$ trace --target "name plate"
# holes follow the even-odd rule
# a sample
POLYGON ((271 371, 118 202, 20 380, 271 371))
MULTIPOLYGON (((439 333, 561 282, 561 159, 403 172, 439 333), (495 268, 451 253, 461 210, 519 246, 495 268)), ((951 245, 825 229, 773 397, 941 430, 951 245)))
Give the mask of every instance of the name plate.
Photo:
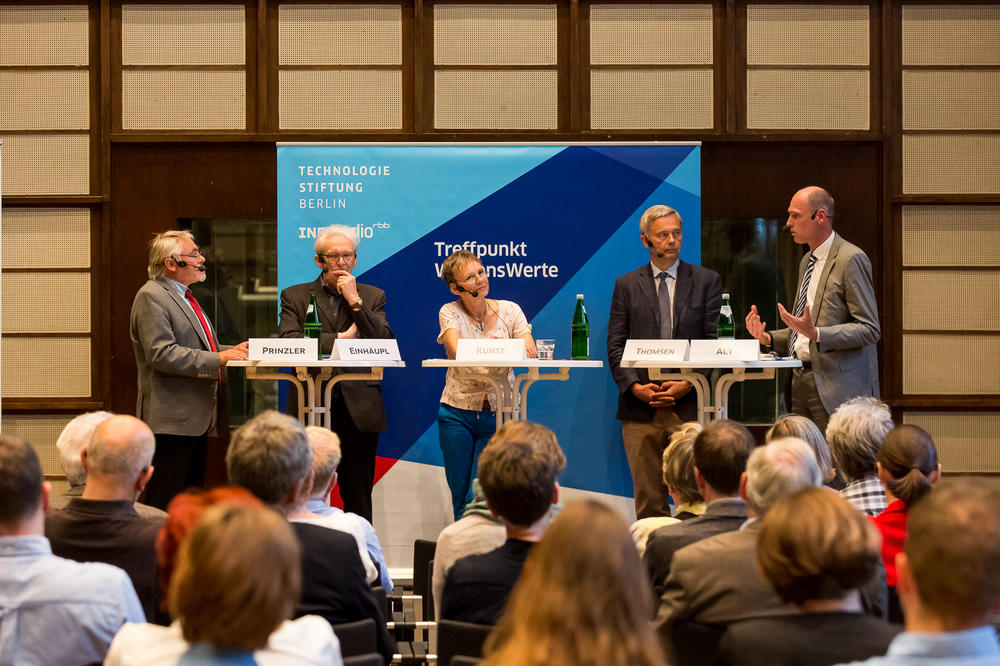
POLYGON ((254 361, 287 361, 291 362, 316 361, 318 357, 318 340, 311 338, 250 338, 249 342, 248 359, 254 361))
POLYGON ((330 358, 338 360, 381 361, 400 361, 401 357, 396 339, 336 339, 330 358))
POLYGON ((716 362, 725 362, 732 361, 736 362, 755 361, 759 360, 759 343, 755 340, 691 340, 690 361, 697 362, 711 361, 716 362))
POLYGON ((626 362, 647 361, 674 362, 682 362, 686 360, 689 345, 687 340, 672 340, 656 339, 650 340, 628 339, 621 360, 626 362))
POLYGON ((526 359, 526 350, 525 341, 521 339, 459 339, 456 352, 456 360, 467 361, 499 360, 516 362, 526 359))

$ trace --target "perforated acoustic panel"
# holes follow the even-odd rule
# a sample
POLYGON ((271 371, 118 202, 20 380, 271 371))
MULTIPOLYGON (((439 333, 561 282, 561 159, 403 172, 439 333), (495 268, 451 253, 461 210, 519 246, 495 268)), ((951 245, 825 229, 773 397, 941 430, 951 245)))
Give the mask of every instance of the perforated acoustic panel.
POLYGON ((869 37, 869 6, 848 4, 819 6, 811 5, 773 5, 747 4, 747 65, 868 65, 870 48, 869 37))
POLYGON ((996 413, 958 412, 903 412, 903 422, 921 427, 931 435, 937 448, 944 475, 950 473, 1000 473, 1000 416, 996 413))
POLYGON ((434 4, 434 63, 440 65, 555 65, 557 61, 557 17, 555 4, 537 5, 466 5, 434 4))
POLYGON ((903 107, 903 130, 950 129, 1000 129, 1000 71, 978 70, 937 71, 915 70, 903 70, 902 75, 903 107))
POLYGON ((329 64, 386 65, 401 64, 402 14, 400 5, 286 5, 279 5, 279 64, 329 64))
MULTIPOLYGON (((1000 335, 903 334, 903 390, 905 394, 1000 394, 1000 354, 995 353, 1000 346, 1000 335)), ((952 316, 950 309, 941 316, 952 316)))
POLYGON ((1000 266, 1000 206, 903 206, 902 211, 902 254, 904 266, 1000 266))
POLYGON ((3 142, 3 194, 7 196, 16 195, 72 195, 89 193, 89 136, 85 134, 59 135, 0 135, 3 142))
POLYGON ((591 70, 591 127, 595 129, 688 129, 713 127, 713 70, 591 70), (669 96, 664 95, 664 91, 670 91, 669 96))
POLYGON ((0 70, 0 130, 36 130, 89 129, 88 70, 36 71, 0 70))
POLYGON ((8 273, 3 277, 2 314, 3 333, 90 333, 90 273, 65 272, 53 273, 8 273))
POLYGON ((601 65, 628 64, 712 64, 712 4, 670 5, 640 4, 593 4, 590 15, 590 63, 601 65))
POLYGON ((943 3, 938 5, 904 5, 902 15, 902 66, 917 65, 1000 65, 1000 5, 968 5, 943 3))
POLYGON ((46 6, 0 6, 0 66, 47 65, 88 65, 88 9, 86 4, 68 5, 46 6))
POLYGON ((747 70, 747 127, 753 129, 799 129, 868 130, 870 126, 870 95, 869 72, 860 70, 825 71, 821 70, 747 70), (834 100, 824 104, 803 103, 803 100, 819 100, 834 100))
POLYGON ((123 129, 244 129, 246 122, 245 71, 143 70, 123 70, 122 75, 123 116, 122 121, 123 129))
POLYGON ((988 331, 1000 330, 1000 270, 988 271, 937 270, 927 271, 909 269, 903 271, 903 330, 943 330, 988 331))
POLYGON ((381 70, 284 70, 279 72, 280 104, 280 128, 287 129, 397 129, 402 127, 401 106, 401 72, 381 70))
POLYGON ((33 397, 37 398, 70 397, 89 397, 91 393, 91 341, 89 337, 59 338, 36 336, 32 337, 8 337, 4 339, 2 351, 2 397, 7 398, 33 397))
POLYGON ((942 135, 904 135, 902 142, 903 170, 903 192, 909 194, 937 193, 941 194, 980 193, 986 194, 1000 193, 1000 161, 997 157, 1000 146, 1000 135, 994 134, 942 135))
POLYGON ((44 475, 64 475, 56 443, 59 435, 74 415, 32 415, 10 414, 4 413, 3 418, 2 430, 5 435, 12 435, 20 437, 32 444, 39 457, 44 475))
POLYGON ((557 129, 557 73, 553 71, 466 71, 451 70, 435 72, 435 127, 451 129, 557 129))
POLYGON ((88 268, 90 264, 90 214, 88 209, 54 208, 9 208, 3 211, 2 235, 3 255, 3 268, 88 268))
POLYGON ((214 64, 237 65, 245 64, 246 35, 245 30, 245 5, 182 5, 123 4, 122 9, 122 65, 197 65, 214 64))

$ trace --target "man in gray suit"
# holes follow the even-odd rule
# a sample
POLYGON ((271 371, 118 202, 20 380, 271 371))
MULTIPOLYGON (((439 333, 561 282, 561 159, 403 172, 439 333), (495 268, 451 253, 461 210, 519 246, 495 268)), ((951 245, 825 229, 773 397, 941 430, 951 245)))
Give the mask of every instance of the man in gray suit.
POLYGON ((171 230, 157 235, 151 242, 148 269, 149 280, 139 289, 132 306, 130 334, 138 370, 138 393, 136 415, 145 422, 155 434, 157 447, 152 461, 157 473, 146 487, 145 503, 164 509, 172 498, 187 487, 202 486, 204 481, 208 435, 226 436, 228 432, 223 366, 232 360, 247 359, 247 341, 233 347, 220 345, 214 329, 189 288, 191 284, 205 280, 205 260, 189 231, 171 230))
MULTIPOLYGON (((332 224, 315 241, 315 262, 321 273, 314 281, 291 286, 281 291, 279 337, 303 337, 304 323, 310 304, 310 294, 315 292, 322 330, 320 344, 323 353, 330 353, 335 340, 347 338, 392 338, 393 334, 387 322, 385 311, 386 293, 375 286, 357 283, 352 273, 357 263, 358 234, 355 228, 332 224)), ((339 381, 333 391, 333 429, 340 438, 342 457, 339 469, 339 487, 346 512, 357 514, 372 522, 372 493, 378 437, 388 426, 379 380, 339 381)))
POLYGON ((794 356, 802 361, 803 367, 793 371, 791 411, 813 420, 824 431, 830 415, 842 403, 856 396, 879 396, 877 355, 875 346, 880 337, 880 328, 870 260, 862 250, 844 240, 833 231, 834 201, 831 195, 820 187, 810 186, 798 191, 789 204, 786 226, 797 243, 809 245, 810 251, 800 262, 798 295, 792 313, 779 304, 779 315, 787 327, 769 333, 754 304, 746 318, 747 331, 761 343, 783 356, 794 356))

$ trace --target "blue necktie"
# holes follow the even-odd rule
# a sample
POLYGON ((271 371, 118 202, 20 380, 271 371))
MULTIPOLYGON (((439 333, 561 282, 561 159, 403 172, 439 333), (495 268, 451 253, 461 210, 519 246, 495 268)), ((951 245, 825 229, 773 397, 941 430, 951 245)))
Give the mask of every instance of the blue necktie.
MULTIPOLYGON (((811 277, 817 258, 814 253, 810 253, 809 261, 800 286, 800 290, 794 307, 793 314, 796 318, 803 315, 805 306, 807 301, 807 294, 811 277)), ((797 334, 793 329, 789 335, 789 356, 794 356, 795 343, 797 338, 797 334)))
POLYGON ((660 283, 658 292, 660 315, 660 339, 672 339, 672 330, 671 301, 668 286, 666 280, 672 276, 664 270, 658 276, 660 283))

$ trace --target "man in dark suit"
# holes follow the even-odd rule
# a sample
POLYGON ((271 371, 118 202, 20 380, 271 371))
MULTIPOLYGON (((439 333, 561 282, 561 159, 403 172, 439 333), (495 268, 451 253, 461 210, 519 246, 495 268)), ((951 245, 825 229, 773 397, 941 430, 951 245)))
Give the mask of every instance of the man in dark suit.
POLYGON ((164 510, 175 495, 188 487, 204 485, 207 442, 209 435, 228 436, 224 366, 231 360, 246 360, 248 342, 231 347, 220 344, 214 329, 189 288, 191 284, 205 280, 205 257, 200 253, 191 232, 173 230, 158 234, 150 244, 148 280, 137 293, 132 306, 130 334, 138 370, 138 393, 136 415, 150 427, 157 439, 153 463, 158 472, 146 487, 145 503, 164 510))
POLYGON ((706 503, 706 510, 704 514, 678 523, 659 528, 649 536, 644 556, 656 596, 662 594, 674 553, 686 546, 714 535, 736 530, 747 520, 746 502, 739 496, 740 481, 750 455, 756 444, 752 434, 739 422, 728 420, 715 420, 699 433, 693 445, 696 484, 706 503))
MULTIPOLYGON (((371 587, 367 584, 357 542, 347 533, 309 523, 291 522, 291 526, 301 547, 302 565, 302 586, 300 600, 294 612, 295 617, 310 614, 319 615, 334 625, 372 618, 375 622, 378 651, 389 664, 396 647, 386 628, 384 616, 371 587)), ((296 419, 269 409, 252 418, 234 433, 225 460, 230 483, 244 488, 286 517, 309 497, 313 482, 312 451, 304 426, 296 419)))
POLYGON ((637 518, 668 515, 667 491, 661 476, 662 455, 671 434, 685 421, 697 419, 697 403, 688 381, 650 382, 647 370, 622 367, 620 363, 627 339, 696 339, 715 338, 722 293, 721 278, 714 272, 679 260, 682 241, 682 221, 678 212, 668 206, 656 205, 644 211, 640 221, 640 238, 650 255, 650 262, 616 280, 610 311, 607 339, 609 365, 619 390, 617 418, 622 421, 622 436, 633 479, 637 518))
MULTIPOLYGON (((325 229, 315 242, 315 261, 322 273, 312 282, 290 286, 282 291, 279 330, 280 338, 303 337, 304 323, 310 304, 311 292, 316 294, 322 330, 320 344, 323 353, 330 353, 337 338, 392 338, 393 334, 387 322, 385 312, 386 292, 373 286, 357 283, 352 273, 357 263, 358 234, 356 228, 334 225, 325 229)), ((371 493, 374 480, 375 460, 379 434, 388 428, 379 380, 339 381, 333 389, 332 429, 341 439, 342 458, 339 468, 339 485, 345 511, 360 515, 371 523, 372 517, 371 493)), ((357 369, 335 369, 335 375, 344 372, 364 372, 357 369)))
POLYGON ((787 327, 768 333, 754 305, 746 317, 747 331, 765 346, 772 347, 783 356, 794 356, 802 361, 803 367, 793 371, 791 390, 791 411, 813 420, 824 431, 831 415, 845 401, 858 396, 879 396, 878 370, 876 344, 880 338, 880 326, 873 284, 871 263, 864 251, 842 239, 833 229, 834 201, 831 195, 820 187, 810 186, 797 192, 789 203, 787 225, 795 242, 808 245, 811 252, 800 262, 798 294, 792 313, 778 304, 779 315, 787 327))

